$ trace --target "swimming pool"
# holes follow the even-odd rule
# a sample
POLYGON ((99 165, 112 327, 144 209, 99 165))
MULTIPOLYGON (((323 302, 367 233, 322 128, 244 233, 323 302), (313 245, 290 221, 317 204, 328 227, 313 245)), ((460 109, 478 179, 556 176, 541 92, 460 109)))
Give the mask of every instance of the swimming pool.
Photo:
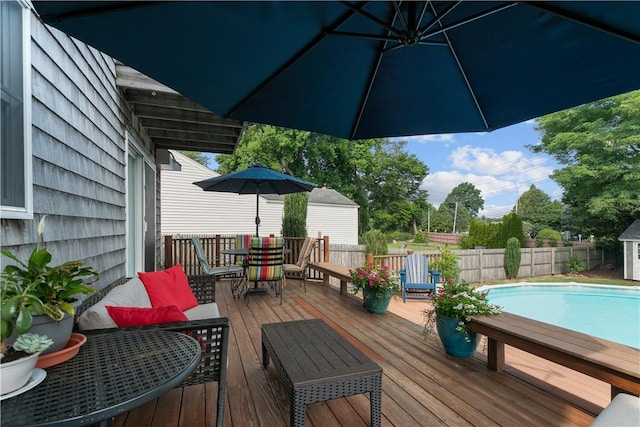
POLYGON ((484 291, 489 290, 488 300, 502 307, 504 311, 613 341, 640 349, 640 287, 608 286, 572 283, 559 284, 523 283, 493 286, 484 286, 477 289, 484 291))

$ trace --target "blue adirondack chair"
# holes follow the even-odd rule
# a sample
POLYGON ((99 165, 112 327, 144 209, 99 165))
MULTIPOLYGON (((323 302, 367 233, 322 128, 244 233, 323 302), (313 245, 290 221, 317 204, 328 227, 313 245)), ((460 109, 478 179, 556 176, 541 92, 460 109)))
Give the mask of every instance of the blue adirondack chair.
POLYGON ((436 271, 428 269, 428 258, 422 255, 415 253, 404 258, 404 269, 400 270, 400 274, 403 302, 406 303, 406 299, 427 299, 432 297, 436 291, 436 286, 439 279, 440 273, 436 271))

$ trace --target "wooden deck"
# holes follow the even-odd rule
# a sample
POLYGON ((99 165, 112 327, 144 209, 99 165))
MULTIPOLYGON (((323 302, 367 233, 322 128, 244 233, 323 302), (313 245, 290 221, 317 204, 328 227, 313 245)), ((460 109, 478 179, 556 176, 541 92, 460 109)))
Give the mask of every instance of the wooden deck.
MULTIPOLYGON (((482 426, 587 426, 607 403, 609 390, 606 384, 513 349, 507 353, 507 370, 501 373, 489 371, 485 366, 486 358, 478 352, 474 358, 464 360, 448 357, 439 345, 436 337, 425 340, 421 334, 421 310, 429 305, 428 301, 414 301, 403 304, 400 298, 393 301, 389 310, 398 314, 372 315, 363 310, 361 300, 351 295, 340 295, 337 289, 309 282, 306 294, 293 279, 286 288, 283 305, 272 295, 250 297, 249 303, 233 298, 228 284, 223 282, 217 294, 221 314, 231 318, 231 329, 225 426, 287 426, 289 418, 289 405, 272 364, 265 371, 261 366, 260 324, 320 317, 383 367, 382 426, 397 426, 473 425, 482 426)), ((115 426, 178 426, 193 427, 215 425, 216 387, 216 383, 172 390, 154 401, 116 418, 115 426)), ((369 399, 365 394, 307 406, 306 426, 365 426, 370 424, 369 399)))

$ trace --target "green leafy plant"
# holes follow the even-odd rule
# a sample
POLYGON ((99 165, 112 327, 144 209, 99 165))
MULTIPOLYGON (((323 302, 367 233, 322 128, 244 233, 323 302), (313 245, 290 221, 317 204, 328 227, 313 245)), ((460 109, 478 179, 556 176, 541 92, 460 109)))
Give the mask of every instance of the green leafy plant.
POLYGON ((388 250, 387 245, 387 240, 385 235, 381 230, 374 229, 365 233, 362 237, 362 241, 366 248, 366 253, 370 253, 374 255, 386 255, 388 250))
POLYGON ((521 262, 521 255, 520 242, 516 237, 512 237, 508 239, 504 255, 504 267, 507 279, 513 279, 517 277, 521 262))
POLYGON ((284 199, 284 206, 283 211, 284 213, 282 225, 282 235, 288 237, 306 237, 307 235, 306 223, 308 200, 308 193, 303 192, 301 193, 297 193, 287 194, 284 199))
POLYGON ((479 315, 499 315, 502 311, 500 306, 490 303, 487 299, 487 293, 482 293, 477 291, 470 285, 466 283, 454 284, 444 284, 432 299, 433 305, 432 309, 423 310, 423 315, 425 320, 423 332, 426 336, 430 335, 435 331, 436 319, 438 315, 445 316, 456 319, 458 323, 456 330, 464 333, 466 341, 470 341, 470 316, 479 315))
POLYGON ((23 351, 27 353, 32 354, 44 351, 52 345, 53 341, 46 336, 42 336, 37 334, 31 333, 25 333, 17 337, 17 338, 13 345, 13 348, 18 351, 23 351))
POLYGON ((582 261, 577 257, 573 257, 570 259, 569 268, 571 273, 575 274, 580 272, 583 271, 582 261))
POLYGON ((441 256, 430 262, 430 269, 440 272, 444 283, 452 284, 457 282, 460 274, 460 271, 458 263, 458 256, 449 250, 444 250, 441 254, 441 256))
POLYGON ((399 289, 398 282, 396 277, 388 266, 375 267, 367 264, 350 271, 353 286, 352 290, 354 294, 366 287, 367 288, 375 291, 378 297, 383 297, 386 291, 390 289, 393 295, 399 294, 399 289))
POLYGON ((5 256, 15 261, 16 265, 6 265, 0 276, 1 326, 0 339, 4 342, 12 333, 14 329, 19 334, 23 334, 29 331, 32 325, 34 314, 45 314, 55 320, 61 320, 66 312, 73 316, 75 310, 72 304, 76 295, 97 292, 85 284, 85 279, 97 280, 98 274, 92 267, 87 266, 81 261, 69 261, 56 266, 49 266, 53 255, 45 248, 41 248, 42 237, 45 227, 45 215, 40 221, 38 228, 38 238, 36 244, 29 257, 26 261, 22 261, 14 254, 7 250, 0 251, 5 256))

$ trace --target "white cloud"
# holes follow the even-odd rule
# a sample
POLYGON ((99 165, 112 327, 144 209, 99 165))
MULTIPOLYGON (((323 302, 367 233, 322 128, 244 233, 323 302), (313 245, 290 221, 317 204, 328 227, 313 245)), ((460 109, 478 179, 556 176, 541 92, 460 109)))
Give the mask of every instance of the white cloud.
POLYGON ((509 150, 498 152, 489 148, 472 147, 467 145, 453 150, 449 157, 451 162, 452 170, 436 172, 427 176, 422 185, 429 193, 428 201, 436 206, 440 205, 453 188, 464 182, 469 182, 479 189, 482 197, 485 202, 485 208, 479 213, 488 217, 502 216, 510 211, 518 197, 533 184, 539 185, 550 181, 549 175, 553 169, 546 165, 547 161, 544 157, 536 156, 527 156, 523 151, 509 150))
POLYGON ((496 177, 488 175, 464 174, 457 171, 443 171, 428 175, 423 182, 422 186, 429 192, 428 201, 438 207, 454 187, 464 182, 468 182, 474 185, 481 193, 481 197, 486 200, 506 191, 515 191, 516 184, 510 181, 500 179, 496 177))
POLYGON ((514 209, 514 204, 500 205, 492 204, 494 205, 485 205, 484 209, 480 210, 478 214, 479 217, 494 218, 500 218, 510 213, 514 209))

